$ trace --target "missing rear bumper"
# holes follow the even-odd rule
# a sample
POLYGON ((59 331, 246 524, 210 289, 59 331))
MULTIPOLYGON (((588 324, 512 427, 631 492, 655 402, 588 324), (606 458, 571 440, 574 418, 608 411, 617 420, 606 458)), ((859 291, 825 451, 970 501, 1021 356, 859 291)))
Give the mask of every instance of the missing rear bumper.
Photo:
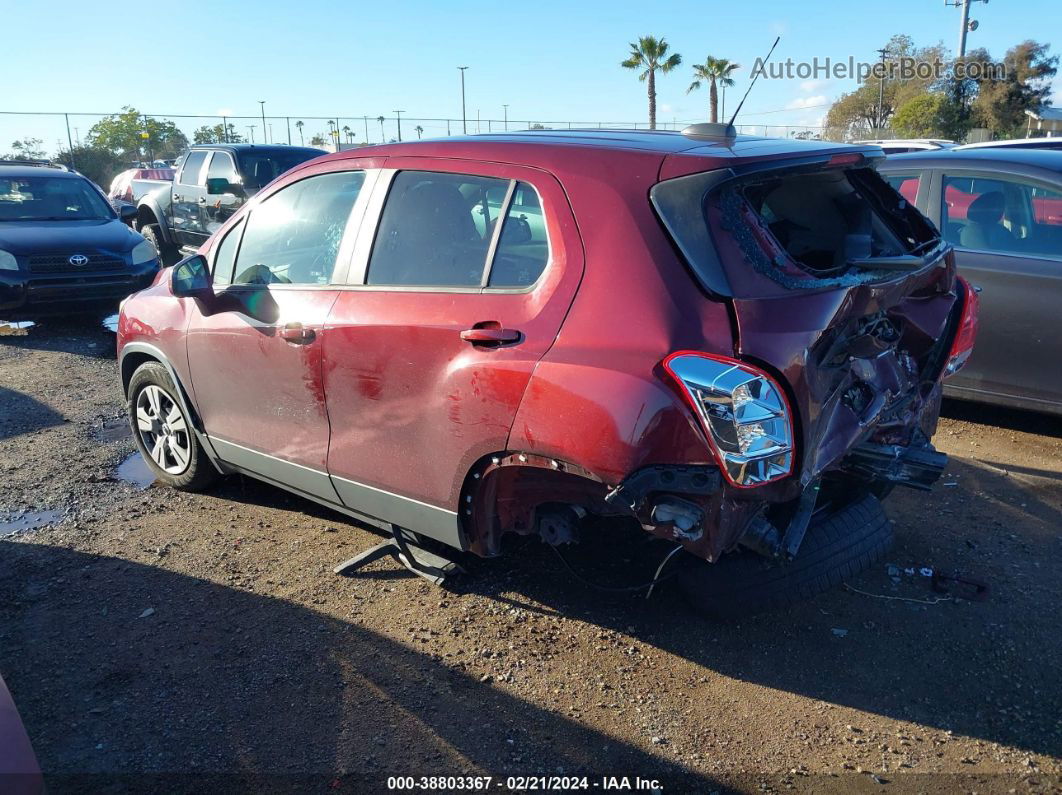
POLYGON ((869 443, 863 443, 852 449, 844 461, 842 469, 870 481, 880 481, 928 491, 940 477, 947 464, 947 455, 937 451, 929 444, 910 447, 869 443))

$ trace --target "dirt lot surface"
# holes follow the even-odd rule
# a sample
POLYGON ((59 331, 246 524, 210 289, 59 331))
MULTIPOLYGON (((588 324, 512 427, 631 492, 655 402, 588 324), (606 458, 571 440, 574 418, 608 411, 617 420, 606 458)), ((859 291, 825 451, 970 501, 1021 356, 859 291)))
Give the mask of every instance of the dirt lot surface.
MULTIPOLYGON (((725 625, 698 618, 667 584, 650 599, 602 594, 571 578, 550 550, 533 541, 505 558, 480 562, 449 590, 433 587, 385 559, 354 580, 333 576, 331 566, 379 540, 377 535, 309 503, 246 479, 232 478, 208 495, 188 495, 122 481, 114 468, 135 449, 122 425, 112 334, 97 326, 42 325, 0 340, 0 669, 21 711, 52 791, 285 789, 296 791, 386 791, 388 775, 490 775, 498 792, 512 775, 587 775, 590 790, 601 790, 607 776, 655 779, 663 791, 1048 791, 1062 784, 1062 423, 1046 417, 949 405, 936 442, 953 460, 933 493, 897 492, 885 503, 897 526, 890 570, 883 564, 840 589, 795 608, 725 625), (924 566, 960 572, 991 585, 985 601, 942 598, 917 571, 924 566)), ((600 565, 583 545, 572 564, 596 580, 619 584, 644 578, 646 560, 659 561, 659 546, 624 537, 606 546, 610 565, 600 565)))

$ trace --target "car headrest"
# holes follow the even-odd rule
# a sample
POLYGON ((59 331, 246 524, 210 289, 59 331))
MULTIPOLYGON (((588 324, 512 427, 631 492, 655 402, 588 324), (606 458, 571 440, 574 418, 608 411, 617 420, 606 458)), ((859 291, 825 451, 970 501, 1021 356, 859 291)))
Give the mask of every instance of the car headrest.
POLYGON ((1005 199, 1002 191, 991 191, 983 194, 971 203, 967 211, 967 219, 976 223, 990 225, 999 223, 1003 216, 1005 208, 1005 199))

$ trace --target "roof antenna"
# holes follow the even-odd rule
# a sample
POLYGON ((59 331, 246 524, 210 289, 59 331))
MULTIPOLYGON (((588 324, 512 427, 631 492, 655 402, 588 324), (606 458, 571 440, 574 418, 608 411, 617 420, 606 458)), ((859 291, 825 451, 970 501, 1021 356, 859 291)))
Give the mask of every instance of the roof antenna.
POLYGON ((781 39, 779 35, 770 49, 759 70, 757 70, 750 84, 737 108, 728 123, 728 126, 732 126, 742 107, 745 100, 754 86, 756 81, 765 69, 765 65, 769 60, 775 48, 781 39))

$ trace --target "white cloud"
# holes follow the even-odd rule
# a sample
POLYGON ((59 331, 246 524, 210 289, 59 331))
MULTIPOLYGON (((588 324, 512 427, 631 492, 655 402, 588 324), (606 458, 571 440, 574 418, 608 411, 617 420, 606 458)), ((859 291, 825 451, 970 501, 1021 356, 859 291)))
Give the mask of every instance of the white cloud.
POLYGON ((804 81, 799 84, 799 89, 804 93, 810 93, 819 90, 828 86, 832 81, 820 79, 812 79, 804 81))
POLYGON ((827 99, 825 95, 816 95, 805 97, 798 97, 789 102, 786 106, 786 109, 798 109, 813 108, 827 103, 827 99))

